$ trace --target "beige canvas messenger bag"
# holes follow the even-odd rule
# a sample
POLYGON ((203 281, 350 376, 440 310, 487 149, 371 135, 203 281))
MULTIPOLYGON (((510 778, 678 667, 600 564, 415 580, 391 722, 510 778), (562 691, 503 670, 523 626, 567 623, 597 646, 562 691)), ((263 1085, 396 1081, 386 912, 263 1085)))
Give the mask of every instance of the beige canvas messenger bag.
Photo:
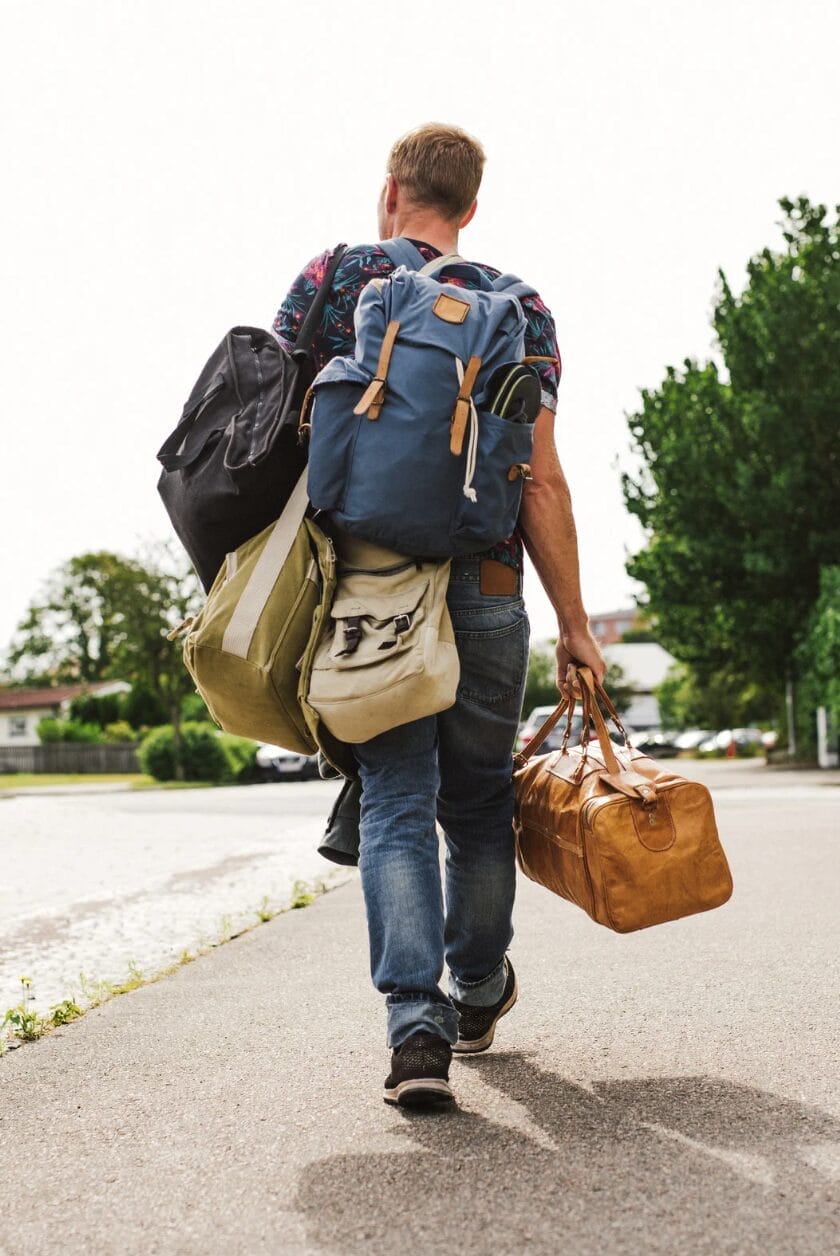
POLYGON ((340 741, 357 744, 413 720, 445 710, 454 704, 460 673, 455 636, 446 602, 450 561, 420 561, 342 533, 336 536, 339 562, 336 587, 329 620, 312 657, 305 700, 329 732, 340 741))

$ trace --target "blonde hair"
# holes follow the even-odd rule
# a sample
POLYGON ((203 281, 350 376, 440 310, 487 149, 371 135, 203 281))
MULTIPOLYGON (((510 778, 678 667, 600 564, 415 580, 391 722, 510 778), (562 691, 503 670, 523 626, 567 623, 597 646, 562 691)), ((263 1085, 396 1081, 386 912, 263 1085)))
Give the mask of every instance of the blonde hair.
POLYGON ((387 169, 402 186, 410 200, 419 206, 435 209, 448 220, 459 220, 466 214, 475 199, 481 182, 486 155, 479 141, 458 127, 429 123, 414 129, 397 140, 389 153, 387 169))

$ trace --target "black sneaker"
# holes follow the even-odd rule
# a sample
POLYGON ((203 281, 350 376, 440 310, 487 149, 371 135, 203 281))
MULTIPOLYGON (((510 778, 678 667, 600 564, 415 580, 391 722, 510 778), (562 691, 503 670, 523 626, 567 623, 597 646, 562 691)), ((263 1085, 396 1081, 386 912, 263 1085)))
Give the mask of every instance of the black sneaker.
POLYGON ((424 1031, 417 1031, 392 1052, 391 1072, 385 1082, 383 1099, 387 1103, 408 1106, 424 1106, 454 1101, 454 1096, 449 1084, 449 1068, 452 1052, 450 1044, 438 1035, 424 1031))
POLYGON ((516 1003, 518 995, 518 988, 514 971, 510 960, 506 959, 507 976, 504 989, 500 998, 495 1004, 487 1007, 467 1005, 455 999, 451 1000, 459 1014, 459 1037, 452 1050, 458 1053, 477 1053, 487 1050, 492 1044, 497 1023, 516 1003))

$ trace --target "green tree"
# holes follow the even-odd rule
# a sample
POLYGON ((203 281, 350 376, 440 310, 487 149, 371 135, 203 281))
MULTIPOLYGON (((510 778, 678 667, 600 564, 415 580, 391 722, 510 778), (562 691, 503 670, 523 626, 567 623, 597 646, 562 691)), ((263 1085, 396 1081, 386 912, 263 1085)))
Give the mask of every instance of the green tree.
POLYGON ((130 691, 122 694, 120 704, 120 717, 126 721, 135 729, 155 727, 165 722, 167 713, 160 699, 146 681, 138 680, 133 683, 130 691))
POLYGON ((69 560, 48 579, 43 595, 33 602, 14 639, 7 657, 15 673, 33 683, 122 679, 150 697, 172 722, 178 743, 182 700, 195 689, 182 661, 180 644, 166 639, 169 632, 200 607, 202 598, 196 575, 172 555, 167 546, 157 546, 143 560, 128 559, 107 551, 88 553, 69 560))
POLYGON ((14 637, 7 656, 9 665, 16 679, 33 684, 93 682, 111 678, 114 655, 125 633, 131 629, 135 613, 139 610, 134 595, 140 565, 108 551, 87 552, 71 559, 49 576, 41 593, 30 606, 14 637))
POLYGON ((103 694, 85 693, 74 699, 70 704, 70 719, 78 721, 95 724, 103 728, 108 724, 119 719, 121 694, 103 694))
POLYGON ((825 208, 802 199, 782 202, 785 249, 764 250, 750 261, 745 291, 736 296, 723 273, 714 319, 724 369, 687 360, 680 372, 670 367, 660 388, 643 392, 641 409, 628 420, 642 470, 623 479, 626 504, 647 531, 647 544, 628 564, 628 572, 645 584, 660 642, 691 667, 699 683, 708 686, 713 676, 737 676, 741 684, 774 685, 778 692, 794 665, 794 654, 817 596, 820 570, 840 553, 840 268, 837 217, 830 221, 825 208))
POLYGON ((684 664, 675 664, 655 692, 659 708, 662 727, 666 729, 681 730, 693 727, 717 730, 724 728, 772 724, 779 716, 779 694, 770 686, 750 682, 745 685, 742 677, 726 671, 710 673, 701 682, 692 668, 684 664))
POLYGON ((820 595, 812 611, 807 632, 797 652, 797 658, 801 678, 800 687, 803 700, 800 705, 797 734, 807 753, 814 749, 816 738, 814 714, 817 707, 825 706, 835 726, 840 727, 840 566, 829 566, 821 572, 820 595))

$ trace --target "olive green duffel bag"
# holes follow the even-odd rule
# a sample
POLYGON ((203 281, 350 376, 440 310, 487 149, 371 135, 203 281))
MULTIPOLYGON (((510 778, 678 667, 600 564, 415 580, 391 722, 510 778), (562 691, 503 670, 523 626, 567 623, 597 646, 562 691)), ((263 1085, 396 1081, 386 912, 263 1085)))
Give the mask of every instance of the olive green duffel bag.
POLYGON ((305 517, 308 501, 305 472, 301 477, 279 519, 226 557, 201 611, 190 626, 184 645, 184 662, 215 721, 226 731, 307 754, 314 753, 319 745, 303 717, 298 696, 299 678, 320 638, 320 626, 327 619, 335 584, 335 555, 331 541, 311 519, 305 517))

